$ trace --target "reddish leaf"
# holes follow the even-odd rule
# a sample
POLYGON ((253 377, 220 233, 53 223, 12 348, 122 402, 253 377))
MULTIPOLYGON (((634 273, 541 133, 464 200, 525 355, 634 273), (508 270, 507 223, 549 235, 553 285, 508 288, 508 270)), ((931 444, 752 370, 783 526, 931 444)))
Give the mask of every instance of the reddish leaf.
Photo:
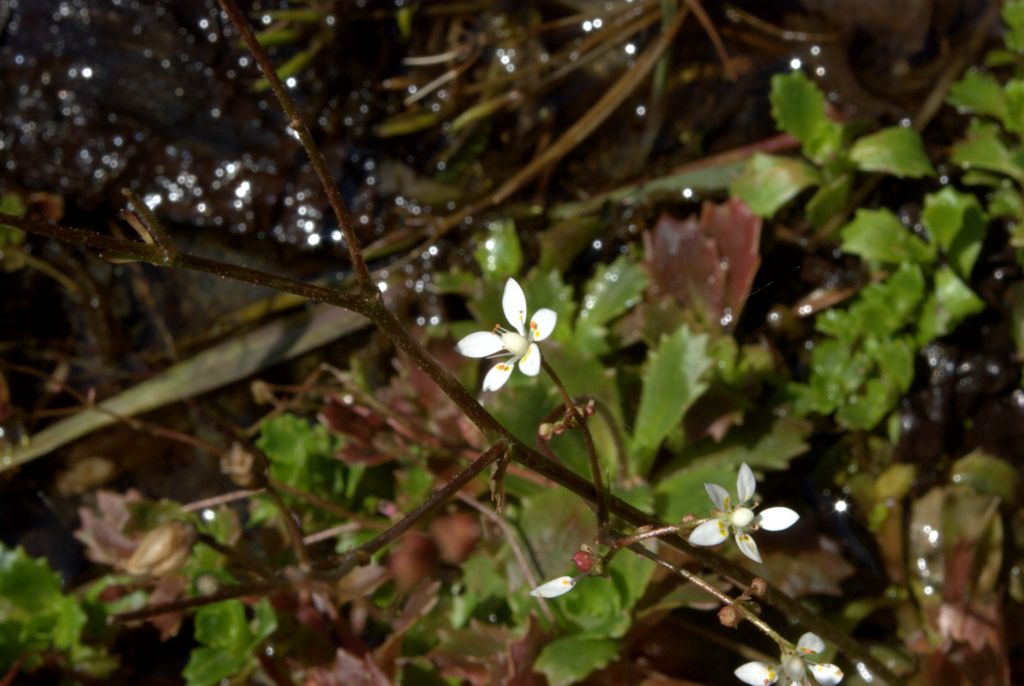
POLYGON ((652 232, 645 233, 645 250, 653 284, 661 294, 670 296, 682 304, 699 310, 709 319, 720 323, 725 330, 731 330, 738 319, 760 263, 759 248, 761 221, 740 200, 732 199, 721 206, 706 201, 699 219, 694 215, 682 221, 663 213, 652 232))
POLYGON ((142 497, 137 491, 131 490, 124 494, 102 490, 97 492, 95 509, 84 507, 79 510, 81 525, 74 535, 85 545, 87 557, 96 563, 118 567, 122 566, 133 553, 138 541, 122 532, 131 519, 129 504, 141 501, 142 497))
POLYGON ((339 648, 334 664, 328 668, 317 667, 307 670, 306 675, 305 686, 393 686, 393 681, 386 676, 370 654, 359 657, 339 648))

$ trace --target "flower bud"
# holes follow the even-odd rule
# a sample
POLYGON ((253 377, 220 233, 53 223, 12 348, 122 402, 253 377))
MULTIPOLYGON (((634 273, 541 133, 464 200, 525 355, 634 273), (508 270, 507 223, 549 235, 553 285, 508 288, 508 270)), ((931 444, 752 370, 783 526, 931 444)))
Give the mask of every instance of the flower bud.
POLYGON ((147 533, 126 564, 126 570, 132 574, 160 577, 174 573, 181 569, 187 561, 196 538, 196 533, 192 525, 179 521, 171 521, 164 523, 147 533))
POLYGON ((538 430, 538 435, 542 440, 546 441, 550 441, 554 434, 554 425, 546 422, 539 425, 538 430))
POLYGON ((756 576, 751 582, 750 587, 750 591, 753 596, 760 598, 764 598, 767 594, 768 588, 768 584, 766 580, 756 576))
POLYGON ((580 550, 575 553, 573 557, 573 561, 578 570, 582 573, 587 573, 593 568, 594 560, 592 552, 588 550, 580 550))
POLYGON ((725 605, 719 610, 718 615, 720 621, 723 626, 734 628, 740 623, 741 619, 740 615, 734 607, 730 605, 725 605))

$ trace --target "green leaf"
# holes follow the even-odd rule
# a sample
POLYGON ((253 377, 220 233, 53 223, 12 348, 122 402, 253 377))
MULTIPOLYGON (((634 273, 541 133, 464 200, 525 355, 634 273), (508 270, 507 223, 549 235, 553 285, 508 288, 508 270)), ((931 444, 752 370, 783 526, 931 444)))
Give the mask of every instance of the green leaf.
POLYGON ((707 376, 711 361, 708 351, 708 339, 706 335, 693 333, 684 325, 670 336, 663 336, 656 350, 650 350, 643 374, 643 386, 636 420, 632 445, 632 472, 642 477, 648 473, 657 449, 670 431, 680 423, 686 411, 708 387, 707 376))
POLYGON ((849 199, 853 178, 851 174, 845 173, 819 187, 806 206, 807 216, 816 228, 821 229, 831 220, 845 210, 849 199))
POLYGON ((963 78, 952 86, 948 98, 948 102, 966 112, 991 116, 1002 121, 1006 118, 1007 112, 1006 100, 1001 86, 994 76, 986 73, 972 71, 965 74, 963 78))
POLYGON ((935 273, 935 288, 923 307, 918 330, 918 341, 922 345, 936 338, 950 333, 963 319, 984 309, 985 303, 947 266, 943 266, 935 273))
POLYGON ((857 299, 846 309, 830 309, 818 316, 815 324, 818 331, 849 342, 858 341, 865 337, 889 338, 907 326, 916 315, 918 306, 924 297, 925 279, 919 266, 904 263, 896 272, 883 282, 872 284, 863 289, 857 299))
POLYGON ((1002 18, 1008 30, 1004 34, 1004 41, 1007 47, 1019 53, 1024 53, 1024 0, 1007 0, 1002 9, 1002 18))
MULTIPOLYGON (((0 212, 19 217, 23 217, 27 209, 20 196, 14 193, 5 193, 0 198, 0 212)), ((12 226, 0 223, 0 249, 9 246, 16 246, 23 243, 25 237, 24 232, 12 226)))
POLYGON ((87 620, 86 613, 75 598, 63 594, 60 576, 51 569, 45 560, 31 558, 21 548, 11 549, 0 543, 0 672, 6 672, 15 661, 27 653, 40 653, 53 650, 65 652, 73 659, 76 653, 83 653, 86 647, 79 642, 87 620))
POLYGON ((1019 484, 1019 478, 1015 467, 1003 460, 988 454, 979 448, 958 460, 952 466, 950 477, 952 483, 965 485, 982 494, 999 496, 1005 503, 1014 503, 1019 484))
POLYGON ((730 194, 744 201, 756 215, 769 218, 780 208, 806 188, 820 183, 820 174, 814 167, 798 159, 759 154, 753 156, 743 171, 733 182, 730 187, 730 194))
POLYGON ((976 197, 972 194, 962 194, 947 186, 937 193, 927 195, 922 213, 922 221, 938 244, 947 254, 961 276, 968 278, 979 254, 985 236, 986 220, 976 197))
POLYGON ((779 129, 791 134, 803 143, 804 153, 810 158, 820 162, 833 154, 839 147, 842 135, 840 125, 828 119, 825 113, 825 101, 824 96, 814 83, 798 70, 783 74, 777 74, 772 78, 770 99, 772 107, 772 115, 779 129))
POLYGON ((985 127, 975 126, 966 139, 955 144, 952 149, 951 156, 951 161, 962 166, 966 169, 981 169, 1001 173, 1011 177, 1019 183, 1024 184, 1024 174, 1011 153, 999 138, 997 131, 992 127, 985 127))
POLYGON ((534 664, 534 669, 547 677, 550 686, 566 686, 579 683, 589 674, 610 664, 617 655, 618 649, 617 642, 609 639, 591 638, 584 636, 567 636, 553 640, 545 646, 534 664))
POLYGON ((340 446, 340 438, 331 435, 322 424, 312 424, 303 418, 290 414, 284 414, 264 422, 261 426, 261 432, 256 445, 266 453, 271 462, 271 475, 276 479, 291 486, 322 496, 337 496, 343 494, 346 468, 342 462, 334 457, 340 446))
POLYGON ((485 278, 493 282, 504 282, 507 278, 517 276, 522 268, 523 254, 514 221, 509 219, 490 223, 488 231, 482 240, 478 240, 478 245, 474 253, 474 257, 480 266, 485 278))
POLYGON ((852 221, 841 230, 842 248, 845 252, 858 255, 865 259, 878 262, 897 263, 908 261, 922 263, 932 262, 935 256, 933 248, 914 235, 887 209, 873 210, 859 209, 852 221))
POLYGON ((585 288, 576 324, 575 343, 582 349, 597 355, 607 353, 610 349, 605 340, 607 333, 606 324, 624 313, 639 301, 649 281, 646 269, 630 256, 622 255, 611 264, 600 266, 585 288))
POLYGON ((915 178, 934 175, 935 171, 926 155, 920 135, 909 127, 891 127, 861 138, 855 142, 850 150, 850 158, 862 171, 882 172, 901 177, 915 178))
POLYGON ((1007 130, 1019 134, 1024 131, 1024 82, 1020 79, 1012 79, 1006 83, 1004 90, 1006 98, 1007 109, 1007 113, 1003 121, 1007 130))
POLYGON ((211 686, 253 668, 257 662, 252 652, 277 628, 277 620, 269 601, 264 597, 254 608, 255 615, 251 623, 247 620, 245 605, 239 600, 227 600, 202 607, 195 615, 195 638, 201 645, 192 650, 189 662, 183 671, 188 686, 211 686))

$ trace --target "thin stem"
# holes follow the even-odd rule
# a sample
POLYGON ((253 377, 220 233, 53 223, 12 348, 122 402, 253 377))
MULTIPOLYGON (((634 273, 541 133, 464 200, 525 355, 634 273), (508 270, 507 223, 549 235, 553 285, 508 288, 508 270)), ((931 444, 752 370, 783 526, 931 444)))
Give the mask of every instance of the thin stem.
POLYGON ((306 283, 267 272, 263 272, 206 258, 180 251, 168 256, 158 245, 125 240, 77 229, 0 213, 0 223, 7 224, 27 232, 56 239, 66 243, 92 248, 98 252, 101 258, 115 260, 141 261, 164 267, 174 267, 194 270, 295 294, 315 302, 325 302, 365 315, 369 299, 362 294, 351 294, 335 289, 306 283))
POLYGON ((182 611, 215 603, 225 600, 249 596, 263 596, 278 590, 284 590, 292 585, 290 581, 279 579, 269 581, 250 584, 233 585, 219 590, 213 594, 153 605, 133 611, 116 614, 110 617, 109 622, 126 622, 142 620, 167 613, 182 611))
POLYGON ((430 496, 388 529, 344 555, 332 566, 324 571, 323 575, 330 579, 337 579, 344 576, 355 567, 369 560, 371 556, 389 545, 422 520, 437 510, 484 470, 503 455, 509 448, 505 442, 499 442, 480 455, 477 459, 457 474, 441 488, 433 492, 430 496))
POLYGON ((647 558, 678 576, 696 585, 706 592, 733 608, 738 614, 756 627, 783 648, 793 645, 788 641, 763 620, 740 603, 716 588, 699 576, 692 573, 667 561, 638 543, 627 545, 630 551, 647 558))
POLYGON ((186 504, 182 508, 182 512, 192 512, 204 509, 210 507, 214 507, 254 496, 263 492, 263 489, 243 489, 186 504))
POLYGON ((586 421, 577 408, 570 394, 557 374, 546 359, 541 357, 542 366, 561 394, 566 408, 567 415, 573 418, 583 434, 584 443, 588 457, 590 469, 596 495, 597 517, 599 536, 603 535, 608 525, 609 519, 602 474, 592 435, 586 421))
POLYGON ((211 535, 199 532, 197 538, 197 542, 207 546, 219 553, 223 556, 235 562, 242 567, 262 580, 268 580, 272 579, 276 576, 262 564, 262 563, 237 549, 222 544, 211 535))
POLYGON ((365 293, 377 292, 365 262, 350 217, 336 185, 331 176, 324 158, 292 99, 277 74, 268 54, 259 43, 248 22, 233 0, 220 0, 221 5, 255 59, 289 122, 289 127, 296 132, 319 179, 344 236, 355 273, 365 293))

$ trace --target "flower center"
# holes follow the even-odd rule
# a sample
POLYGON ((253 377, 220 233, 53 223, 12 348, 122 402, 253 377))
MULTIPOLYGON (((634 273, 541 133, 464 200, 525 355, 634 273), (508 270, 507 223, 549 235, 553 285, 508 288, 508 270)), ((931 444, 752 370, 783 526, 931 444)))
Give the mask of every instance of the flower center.
POLYGON ((742 529, 750 525, 754 518, 754 514, 751 509, 744 507, 740 507, 733 511, 731 515, 731 523, 735 526, 742 529))
POLYGON ((517 358, 523 357, 529 349, 529 342, 527 338, 513 331, 507 331, 500 334, 502 343, 505 349, 517 358))
POLYGON ((805 665, 803 660, 799 657, 795 655, 791 655, 783 660, 782 670, 789 679, 799 683, 804 679, 805 673, 805 665))

